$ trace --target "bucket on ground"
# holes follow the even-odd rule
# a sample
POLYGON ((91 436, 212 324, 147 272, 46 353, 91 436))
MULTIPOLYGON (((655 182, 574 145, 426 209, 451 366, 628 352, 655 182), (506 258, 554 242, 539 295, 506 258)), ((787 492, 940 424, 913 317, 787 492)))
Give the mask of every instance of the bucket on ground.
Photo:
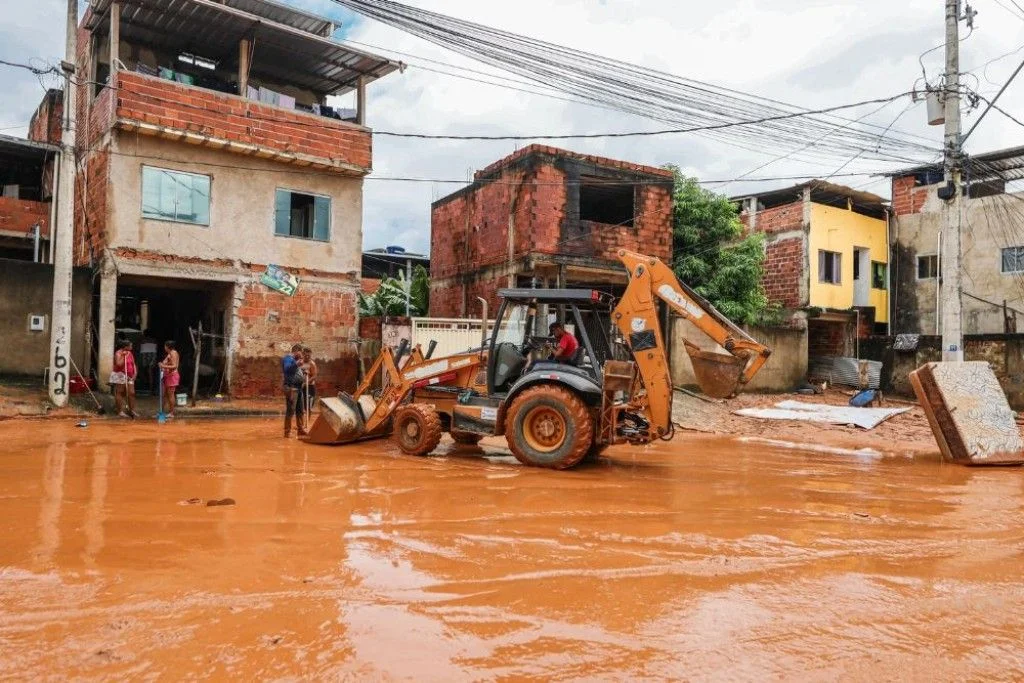
POLYGON ((178 393, 175 398, 176 398, 175 404, 179 407, 183 407, 187 406, 188 400, 188 394, 184 393, 178 393))

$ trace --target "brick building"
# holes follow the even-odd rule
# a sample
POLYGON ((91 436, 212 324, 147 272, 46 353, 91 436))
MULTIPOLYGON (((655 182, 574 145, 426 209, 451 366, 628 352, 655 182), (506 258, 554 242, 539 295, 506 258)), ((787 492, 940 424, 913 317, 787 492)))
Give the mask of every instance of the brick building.
POLYGON ((332 41, 333 22, 268 0, 131 0, 92 0, 79 30, 77 118, 80 168, 74 244, 75 264, 92 266, 98 273, 96 352, 101 382, 107 376, 116 335, 138 336, 148 327, 158 341, 176 339, 189 379, 195 362, 188 330, 201 324, 208 333, 199 362, 201 385, 212 391, 225 387, 239 397, 274 393, 280 383, 278 358, 294 340, 313 347, 327 390, 355 381, 355 351, 343 340, 357 336, 356 300, 360 285, 363 177, 371 171, 371 131, 365 126, 366 84, 399 68, 398 64, 332 41), (291 297, 260 282, 271 263, 299 280, 291 297), (328 106, 327 96, 352 94, 357 107, 346 110, 328 106))
POLYGON ((813 181, 792 187, 734 198, 741 208, 741 220, 748 229, 763 232, 767 238, 764 283, 768 298, 788 311, 791 326, 807 326, 809 356, 855 356, 856 340, 878 331, 884 333, 889 319, 889 244, 887 228, 887 207, 884 200, 876 195, 821 181, 813 181))
POLYGON ((480 309, 476 297, 487 298, 492 313, 497 303, 497 289, 508 286, 569 287, 596 287, 611 291, 622 290, 627 277, 614 253, 621 247, 670 260, 672 253, 672 171, 582 154, 533 144, 477 172, 471 185, 433 203, 431 221, 431 316, 465 317, 480 309))
POLYGON ((59 155, 59 148, 42 140, 24 139, 0 135, 0 258, 45 262, 49 262, 49 230, 51 219, 52 182, 54 165, 59 155))

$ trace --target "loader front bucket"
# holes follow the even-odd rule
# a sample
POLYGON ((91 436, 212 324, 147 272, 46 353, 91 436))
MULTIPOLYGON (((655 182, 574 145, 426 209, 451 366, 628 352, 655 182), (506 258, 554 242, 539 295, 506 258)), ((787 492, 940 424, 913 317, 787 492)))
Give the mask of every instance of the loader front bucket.
POLYGON ((684 342, 687 351, 690 358, 697 384, 705 394, 711 397, 721 399, 728 398, 736 394, 739 389, 741 375, 748 361, 737 357, 712 351, 705 351, 688 342, 684 342))
POLYGON ((342 393, 336 398, 322 398, 319 403, 320 411, 318 417, 310 429, 307 438, 308 443, 331 445, 349 443, 367 437, 366 426, 366 419, 377 406, 371 396, 363 396, 357 401, 350 395, 342 393))

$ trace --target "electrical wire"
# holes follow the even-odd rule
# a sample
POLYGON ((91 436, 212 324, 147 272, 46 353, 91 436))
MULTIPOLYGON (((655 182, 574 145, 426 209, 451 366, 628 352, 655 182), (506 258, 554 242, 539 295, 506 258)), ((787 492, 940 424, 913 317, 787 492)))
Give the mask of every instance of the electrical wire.
MULTIPOLYGON (((987 106, 972 126, 961 139, 961 145, 968 139, 984 118, 996 105, 996 103, 1000 97, 1006 90, 1024 67, 1024 61, 1022 61, 1013 72, 995 96, 991 100, 987 100, 987 106)), ((1015 121, 1020 125, 1024 124, 1004 112, 1000 112, 1015 121)))
MULTIPOLYGON (((547 87, 553 87, 568 94, 615 107, 620 110, 689 127, 711 126, 745 120, 772 119, 801 109, 791 105, 603 57, 411 7, 389 0, 334 0, 348 8, 476 60, 547 87)), ((868 138, 869 125, 845 126, 833 115, 806 116, 795 122, 774 121, 726 131, 709 128, 703 135, 748 147, 763 148, 768 145, 791 150, 826 132, 837 133, 811 152, 818 155, 850 155, 875 142, 875 136, 868 138)), ((890 136, 878 150, 865 154, 873 159, 908 162, 933 153, 936 146, 915 141, 908 133, 890 136)))

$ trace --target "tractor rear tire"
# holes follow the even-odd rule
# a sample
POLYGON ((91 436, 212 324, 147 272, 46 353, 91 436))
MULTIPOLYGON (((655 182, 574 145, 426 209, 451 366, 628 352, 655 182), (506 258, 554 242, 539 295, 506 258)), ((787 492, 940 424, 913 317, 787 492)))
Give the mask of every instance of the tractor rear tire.
POLYGON ((393 438, 403 452, 410 455, 423 456, 433 451, 439 443, 442 435, 442 427, 440 417, 432 407, 422 404, 411 403, 400 407, 395 413, 393 419, 393 438))
POLYGON ((555 385, 540 385, 525 390, 515 398, 509 408, 506 423, 506 437, 509 447, 516 458, 525 465, 557 469, 568 469, 579 463, 586 455, 592 444, 594 425, 590 410, 579 397, 568 389, 555 385))
POLYGON ((457 444, 474 446, 479 444, 483 437, 483 435, 462 431, 452 431, 451 435, 453 439, 457 444))

